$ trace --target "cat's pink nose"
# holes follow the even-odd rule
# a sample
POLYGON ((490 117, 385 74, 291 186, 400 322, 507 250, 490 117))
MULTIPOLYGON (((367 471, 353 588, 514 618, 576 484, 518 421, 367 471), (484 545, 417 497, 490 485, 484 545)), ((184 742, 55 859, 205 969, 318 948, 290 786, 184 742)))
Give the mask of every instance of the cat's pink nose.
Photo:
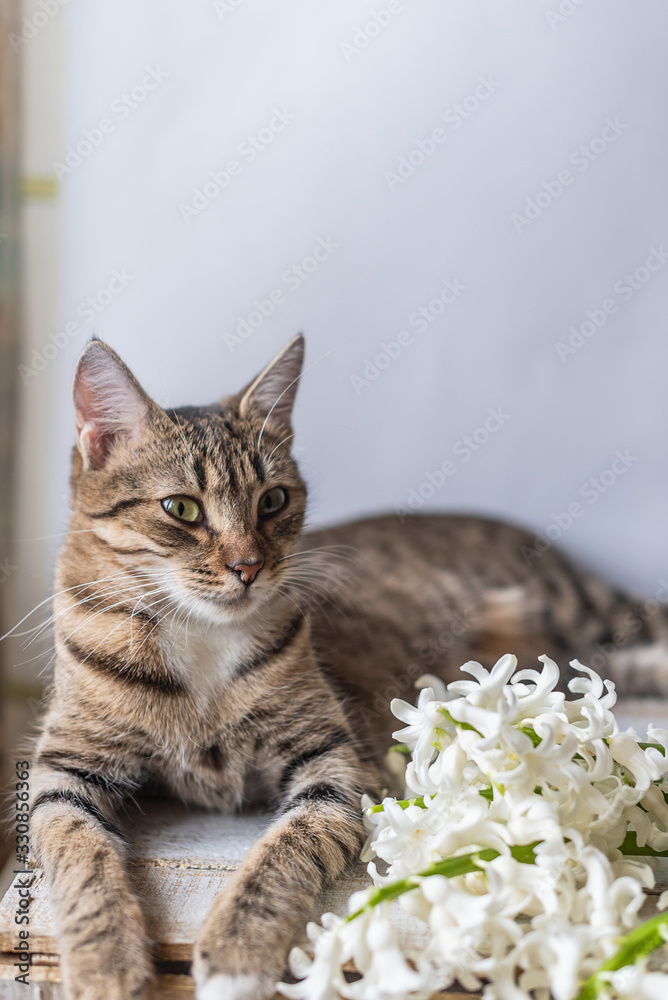
POLYGON ((257 575, 264 564, 264 560, 260 559, 252 563, 235 562, 226 566, 234 572, 245 585, 250 585, 257 575))

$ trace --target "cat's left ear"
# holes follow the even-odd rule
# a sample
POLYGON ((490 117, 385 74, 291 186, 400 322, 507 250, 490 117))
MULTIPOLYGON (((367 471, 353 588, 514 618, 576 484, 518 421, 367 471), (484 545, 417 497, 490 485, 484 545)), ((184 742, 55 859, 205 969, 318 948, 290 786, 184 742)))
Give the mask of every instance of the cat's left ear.
POLYGON ((291 340, 243 392, 240 404, 240 415, 246 418, 252 411, 264 419, 269 427, 281 433, 289 432, 291 428, 291 415, 302 369, 304 354, 304 336, 300 334, 291 340))
POLYGON ((85 347, 77 363, 73 386, 73 398, 76 416, 77 445, 86 469, 98 469, 104 466, 113 448, 121 442, 132 444, 138 442, 145 433, 151 420, 155 418, 159 409, 147 395, 127 367, 113 349, 94 337, 85 347))

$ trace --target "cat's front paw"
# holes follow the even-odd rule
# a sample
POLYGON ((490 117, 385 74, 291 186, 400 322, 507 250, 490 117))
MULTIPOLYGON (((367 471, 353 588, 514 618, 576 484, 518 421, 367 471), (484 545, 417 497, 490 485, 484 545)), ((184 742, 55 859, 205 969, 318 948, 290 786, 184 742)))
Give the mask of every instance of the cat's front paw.
POLYGON ((193 953, 192 975, 195 981, 197 1000, 270 1000, 276 993, 276 984, 282 979, 285 966, 287 949, 276 933, 277 925, 271 921, 263 920, 256 907, 251 913, 236 905, 228 893, 218 896, 200 931, 193 953))
POLYGON ((202 982, 196 977, 197 986, 196 991, 197 1000, 266 1000, 274 994, 274 986, 266 981, 265 977, 243 974, 236 975, 216 974, 202 982))
POLYGON ((281 979, 282 963, 272 959, 273 950, 257 941, 255 947, 234 940, 233 936, 224 934, 216 922, 205 926, 194 950, 192 973, 195 980, 197 1000, 267 1000, 274 996, 276 983, 281 979))

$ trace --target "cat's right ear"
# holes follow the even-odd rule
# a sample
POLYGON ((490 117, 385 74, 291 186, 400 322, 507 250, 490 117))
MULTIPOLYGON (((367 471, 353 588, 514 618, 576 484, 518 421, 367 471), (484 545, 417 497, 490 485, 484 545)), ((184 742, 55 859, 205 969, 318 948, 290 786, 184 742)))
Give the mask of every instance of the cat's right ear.
POLYGON ((304 339, 302 334, 298 334, 278 354, 243 392, 240 403, 240 413, 244 418, 252 411, 283 434, 291 429, 291 414, 302 370, 304 355, 304 339))
POLYGON ((143 435, 152 413, 157 407, 146 394, 130 371, 113 349, 98 339, 93 339, 85 347, 78 361, 74 377, 73 396, 76 418, 77 445, 86 468, 98 469, 103 467, 113 446, 121 440, 131 443, 138 441, 143 435))

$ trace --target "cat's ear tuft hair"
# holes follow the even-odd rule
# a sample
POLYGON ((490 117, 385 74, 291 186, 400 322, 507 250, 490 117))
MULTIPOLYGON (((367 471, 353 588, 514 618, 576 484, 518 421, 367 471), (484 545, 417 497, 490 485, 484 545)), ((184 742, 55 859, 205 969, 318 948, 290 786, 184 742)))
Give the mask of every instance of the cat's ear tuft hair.
POLYGON ((153 404, 130 371, 113 349, 95 337, 88 343, 79 358, 74 376, 73 395, 76 417, 77 444, 86 468, 102 468, 114 444, 121 439, 131 442, 140 439, 148 422, 153 404))
POLYGON ((291 415, 302 369, 304 354, 304 336, 300 334, 291 340, 243 392, 240 404, 240 413, 242 417, 248 416, 251 411, 261 416, 271 428, 282 433, 291 430, 291 415))

